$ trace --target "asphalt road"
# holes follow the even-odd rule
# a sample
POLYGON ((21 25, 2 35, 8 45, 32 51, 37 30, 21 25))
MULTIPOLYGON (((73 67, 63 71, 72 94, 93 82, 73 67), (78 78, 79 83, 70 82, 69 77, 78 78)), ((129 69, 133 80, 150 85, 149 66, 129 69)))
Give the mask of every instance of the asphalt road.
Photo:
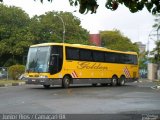
POLYGON ((105 87, 100 86, 96 87, 92 87, 91 85, 79 86, 73 86, 68 89, 64 89, 58 86, 48 89, 44 89, 43 86, 32 85, 16 86, 4 87, 0 87, 0 113, 33 113, 31 114, 38 113, 52 113, 57 114, 55 113, 74 114, 160 114, 160 90, 150 88, 155 84, 148 82, 144 82, 142 83, 131 83, 124 86, 118 87, 105 86, 105 87))

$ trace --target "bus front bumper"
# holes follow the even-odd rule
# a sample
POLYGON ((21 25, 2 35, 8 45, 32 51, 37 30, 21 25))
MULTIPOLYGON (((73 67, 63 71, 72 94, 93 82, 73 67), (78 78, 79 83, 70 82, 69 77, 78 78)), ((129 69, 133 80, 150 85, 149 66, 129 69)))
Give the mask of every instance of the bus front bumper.
POLYGON ((62 80, 57 78, 58 79, 54 78, 56 79, 42 78, 25 78, 24 81, 25 79, 26 84, 30 84, 43 85, 61 85, 62 84, 62 80))

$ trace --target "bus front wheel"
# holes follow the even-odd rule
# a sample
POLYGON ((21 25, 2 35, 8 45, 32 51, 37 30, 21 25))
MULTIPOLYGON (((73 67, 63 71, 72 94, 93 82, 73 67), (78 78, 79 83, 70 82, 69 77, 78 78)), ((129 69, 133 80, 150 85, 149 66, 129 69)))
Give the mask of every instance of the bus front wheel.
POLYGON ((116 86, 118 81, 117 82, 117 77, 115 76, 113 76, 111 80, 111 84, 112 86, 116 86))
POLYGON ((69 76, 64 76, 62 83, 62 86, 65 88, 69 88, 70 83, 71 79, 69 76))
POLYGON ((50 85, 44 85, 42 86, 46 89, 49 89, 50 87, 50 85))

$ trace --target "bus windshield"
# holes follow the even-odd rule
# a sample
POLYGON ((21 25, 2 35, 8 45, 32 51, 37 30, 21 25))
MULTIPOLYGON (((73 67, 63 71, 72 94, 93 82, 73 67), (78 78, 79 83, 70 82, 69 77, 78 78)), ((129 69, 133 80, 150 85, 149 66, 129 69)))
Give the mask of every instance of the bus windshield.
POLYGON ((48 46, 44 46, 46 47, 32 47, 29 49, 27 62, 26 69, 28 72, 48 72, 49 65, 50 53, 50 48, 52 47, 48 46))

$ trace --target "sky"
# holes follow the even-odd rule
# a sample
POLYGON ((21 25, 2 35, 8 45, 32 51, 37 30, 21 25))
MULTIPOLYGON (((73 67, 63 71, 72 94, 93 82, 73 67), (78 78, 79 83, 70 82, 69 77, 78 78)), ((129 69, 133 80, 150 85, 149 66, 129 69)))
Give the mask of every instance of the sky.
POLYGON ((131 13, 125 6, 121 5, 120 4, 118 8, 116 11, 112 11, 106 8, 105 9, 105 4, 106 0, 97 0, 99 6, 96 14, 90 14, 90 11, 86 14, 80 14, 78 11, 79 7, 73 7, 69 5, 69 0, 53 0, 53 2, 51 3, 47 1, 49 0, 44 0, 44 1, 43 5, 39 0, 33 1, 35 0, 4 0, 3 4, 10 6, 14 6, 19 7, 25 11, 31 17, 35 15, 40 15, 46 13, 44 12, 53 11, 64 11, 71 12, 81 20, 81 26, 86 29, 92 34, 95 34, 100 32, 98 31, 108 30, 112 30, 116 29, 121 31, 122 32, 124 36, 126 36, 131 39, 132 42, 137 42, 139 41, 147 45, 147 50, 148 46, 150 51, 155 47, 154 42, 155 38, 153 38, 149 37, 149 35, 153 29, 152 26, 154 22, 155 17, 145 9, 136 13, 131 13), (148 44, 148 40, 149 42, 149 47, 148 44))

